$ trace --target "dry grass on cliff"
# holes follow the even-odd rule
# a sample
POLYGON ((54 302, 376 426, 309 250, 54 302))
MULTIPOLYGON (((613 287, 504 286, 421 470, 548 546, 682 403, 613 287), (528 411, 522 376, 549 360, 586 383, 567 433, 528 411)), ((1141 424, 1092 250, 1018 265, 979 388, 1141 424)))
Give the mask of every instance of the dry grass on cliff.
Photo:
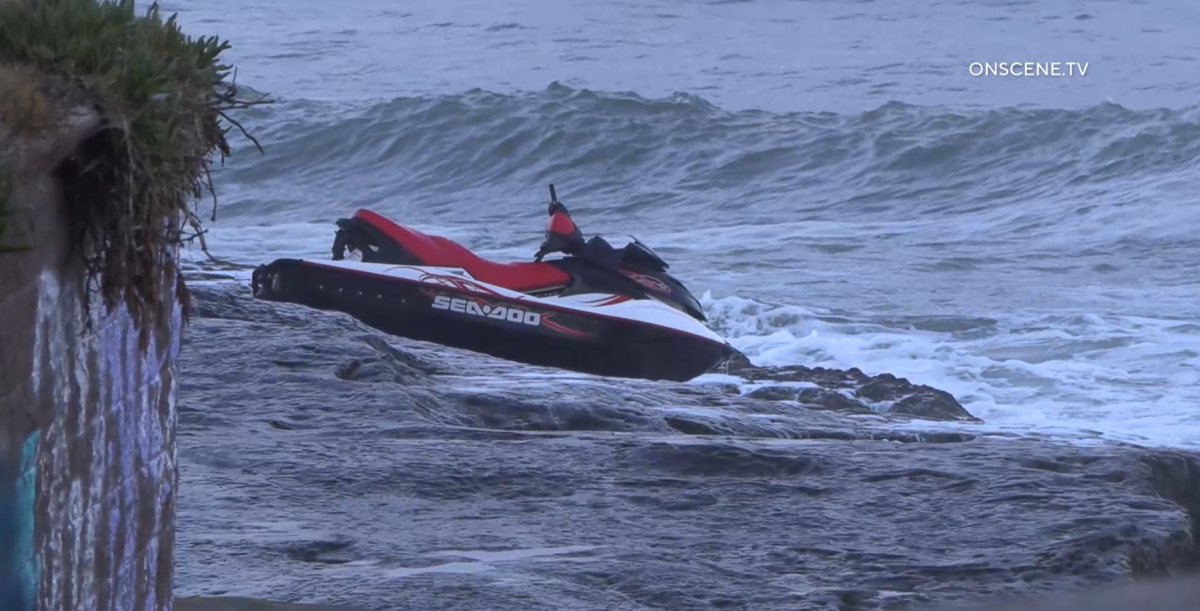
POLYGON ((268 100, 244 100, 231 80, 232 67, 221 64, 219 56, 229 45, 213 37, 187 37, 172 17, 163 19, 155 3, 140 15, 133 0, 10 0, 0 3, 0 65, 10 66, 14 102, 5 111, 37 118, 37 98, 20 93, 24 77, 32 70, 72 84, 80 98, 94 102, 106 119, 100 131, 81 145, 75 161, 57 169, 65 185, 75 247, 86 265, 88 282, 97 288, 108 311, 124 303, 142 330, 153 327, 164 314, 163 283, 174 279, 187 313, 186 288, 176 268, 178 244, 201 234, 197 202, 206 193, 213 195, 214 216, 216 202, 209 171, 216 153, 222 160, 231 153, 225 134, 239 125, 225 113, 268 100))
MULTIPOLYGON (((49 126, 51 119, 51 108, 38 86, 39 74, 28 64, 0 63, 0 124, 0 128, 19 133, 39 130, 49 126)), ((9 134, 0 133, 0 138, 9 134)))

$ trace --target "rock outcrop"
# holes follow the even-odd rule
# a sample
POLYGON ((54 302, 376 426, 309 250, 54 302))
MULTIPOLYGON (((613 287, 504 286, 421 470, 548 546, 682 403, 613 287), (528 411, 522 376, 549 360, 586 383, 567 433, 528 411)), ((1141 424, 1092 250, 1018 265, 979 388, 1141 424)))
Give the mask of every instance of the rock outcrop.
MULTIPOLYGON (((197 311, 180 364, 185 375, 180 398, 182 491, 178 585, 182 595, 222 594, 234 573, 244 579, 238 595, 388 609, 725 609, 809 611, 932 609, 944 604, 1090 590, 1121 582, 1187 572, 1198 559, 1195 535, 1200 459, 1185 452, 1154 451, 1121 444, 1077 446, 1039 437, 989 436, 965 426, 959 431, 922 432, 908 416, 855 409, 817 409, 798 403, 730 394, 721 386, 586 379, 381 335, 346 316, 251 300, 246 286, 195 288, 197 311)), ((828 379, 811 369, 805 380, 815 387, 828 379)), ((840 374, 827 374, 831 388, 845 381, 840 374)), ((794 374, 759 369, 757 376, 794 374)))
POLYGON ((887 373, 871 376, 856 368, 845 370, 798 366, 776 367, 761 367, 753 365, 745 355, 739 355, 719 371, 758 383, 748 396, 762 399, 796 401, 813 408, 862 413, 883 413, 909 416, 917 419, 951 421, 981 422, 971 414, 950 393, 924 385, 917 385, 887 373))

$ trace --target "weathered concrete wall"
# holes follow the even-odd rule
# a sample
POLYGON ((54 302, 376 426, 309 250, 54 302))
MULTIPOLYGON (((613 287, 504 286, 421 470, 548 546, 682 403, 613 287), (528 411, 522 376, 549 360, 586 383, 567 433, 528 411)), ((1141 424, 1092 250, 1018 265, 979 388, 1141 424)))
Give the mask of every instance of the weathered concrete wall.
POLYGON ((3 143, 5 130, 0 124, 0 153, 13 172, 12 205, 29 211, 29 217, 18 216, 2 242, 34 245, 32 252, 0 254, 0 544, 0 610, 9 611, 170 610, 174 551, 176 359, 181 322, 172 279, 163 279, 165 321, 152 331, 149 349, 139 350, 137 332, 124 310, 93 319, 92 331, 84 334, 82 300, 85 278, 69 256, 68 232, 60 180, 53 175, 54 168, 89 132, 95 117, 80 116, 73 129, 44 142, 3 143), (31 468, 21 473, 23 452, 31 468), (20 486, 22 474, 32 486, 20 486))

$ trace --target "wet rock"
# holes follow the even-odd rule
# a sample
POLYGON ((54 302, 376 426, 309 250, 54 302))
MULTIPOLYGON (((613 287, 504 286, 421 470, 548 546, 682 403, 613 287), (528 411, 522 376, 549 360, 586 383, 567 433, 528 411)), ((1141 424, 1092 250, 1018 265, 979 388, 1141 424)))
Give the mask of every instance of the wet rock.
POLYGON ((679 417, 665 417, 664 422, 673 429, 685 435, 708 436, 724 435, 728 431, 708 423, 691 419, 679 417))
POLYGON ((343 380, 365 382, 389 382, 407 386, 414 385, 421 382, 425 377, 424 373, 397 361, 385 357, 376 359, 353 359, 343 365, 336 367, 335 376, 343 380))
POLYGON ((413 378, 440 373, 439 368, 431 363, 409 352, 397 349, 376 333, 364 333, 355 338, 359 340, 377 352, 383 360, 393 365, 393 369, 402 371, 404 376, 413 378))
POLYGON ((808 381, 792 401, 745 397, 699 386, 566 376, 546 381, 550 372, 380 335, 391 348, 455 374, 430 373, 420 386, 346 381, 329 374, 332 366, 379 352, 335 321, 320 315, 302 326, 271 322, 267 312, 249 322, 220 317, 194 320, 182 359, 180 401, 196 408, 181 413, 177 588, 187 592, 217 592, 234 584, 277 599, 357 603, 370 608, 523 611, 533 608, 591 611, 618 608, 892 611, 1083 588, 1189 570, 1200 556, 1193 533, 1200 510, 1200 457, 1107 443, 1079 447, 1042 438, 988 435, 953 425, 924 431, 907 416, 877 410, 923 395, 919 387, 861 372, 797 368, 745 371, 770 388, 808 381), (353 546, 326 550, 311 533, 354 532, 353 546), (269 419, 296 425, 287 431, 262 424, 269 419), (217 412, 224 423, 201 418, 217 412))
POLYGON ((734 355, 724 364, 721 367, 722 370, 732 374, 754 366, 748 357, 743 353, 737 350, 734 355))
POLYGON ((844 410, 857 413, 865 409, 929 420, 948 421, 982 422, 970 413, 949 393, 926 385, 917 385, 888 373, 870 376, 855 368, 842 370, 818 367, 812 368, 802 366, 768 367, 754 366, 740 352, 728 369, 728 373, 754 382, 807 383, 818 387, 799 392, 797 396, 778 390, 779 386, 767 386, 757 398, 796 399, 823 409, 844 410), (854 399, 836 391, 850 391, 854 399))
POLYGON ((195 596, 191 597, 175 597, 174 606, 175 611, 368 611, 367 607, 279 602, 243 597, 219 596, 195 596))
POLYGON ((309 313, 299 308, 270 308, 264 302, 253 300, 250 288, 232 284, 214 285, 194 285, 189 288, 193 305, 192 318, 223 319, 245 321, 256 321, 271 320, 272 324, 302 327, 310 325, 312 319, 309 313))
POLYGON ((842 391, 817 388, 806 388, 801 390, 798 396, 798 400, 814 408, 861 414, 873 412, 870 406, 860 400, 848 396, 842 391))
POLYGON ((908 415, 918 418, 930 420, 958 420, 976 422, 983 421, 969 414, 953 396, 943 391, 926 386, 922 386, 907 396, 891 404, 885 410, 890 413, 908 415))
POLYGON ((281 549, 289 559, 301 562, 327 564, 345 564, 355 559, 349 552, 354 542, 350 537, 338 536, 328 540, 317 540, 286 545, 281 549))
POLYGON ((800 392, 797 388, 785 386, 767 386, 752 390, 746 394, 747 397, 765 400, 777 400, 781 401, 788 400, 797 400, 798 396, 800 392))
POLYGON ((1023 596, 1013 599, 982 603, 975 601, 936 607, 936 611, 1170 611, 1194 611, 1200 598, 1200 575, 1193 574, 1168 580, 1160 579, 1095 588, 1091 591, 1079 593, 1062 593, 1037 596, 1023 596))

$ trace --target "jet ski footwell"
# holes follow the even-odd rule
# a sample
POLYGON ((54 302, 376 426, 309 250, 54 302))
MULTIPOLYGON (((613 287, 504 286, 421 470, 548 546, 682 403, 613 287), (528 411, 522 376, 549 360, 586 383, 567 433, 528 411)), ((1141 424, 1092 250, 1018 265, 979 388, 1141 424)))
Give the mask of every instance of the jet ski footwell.
POLYGON ((653 300, 634 300, 614 295, 594 294, 541 298, 479 282, 460 270, 374 263, 280 259, 254 270, 252 284, 256 298, 342 312, 388 334, 455 347, 518 362, 604 376, 679 381, 689 380, 712 370, 734 354, 734 349, 700 322, 675 309, 653 300))

